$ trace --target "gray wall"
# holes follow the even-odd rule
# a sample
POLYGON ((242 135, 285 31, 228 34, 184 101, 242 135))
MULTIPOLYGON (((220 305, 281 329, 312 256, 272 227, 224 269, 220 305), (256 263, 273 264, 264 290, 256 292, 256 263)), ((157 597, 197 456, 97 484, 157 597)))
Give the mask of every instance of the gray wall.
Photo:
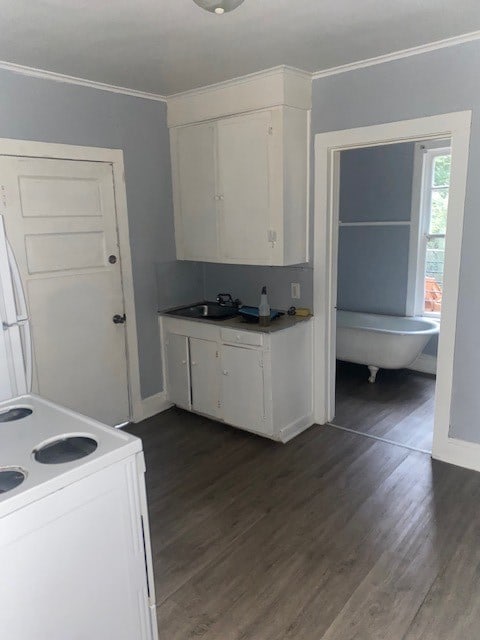
MULTIPOLYGON (((408 272, 409 238, 409 226, 340 226, 339 231, 338 264, 338 308, 353 311, 397 315, 406 315, 408 272)), ((345 223, 409 221, 411 216, 412 189, 415 143, 400 144, 344 151, 340 158, 340 177, 339 220, 345 223)))
POLYGON ((307 306, 311 308, 312 302, 312 293, 313 272, 309 265, 289 267, 268 267, 237 265, 220 265, 211 263, 205 265, 205 291, 207 299, 214 300, 218 292, 231 292, 234 298, 239 298, 245 305, 258 306, 260 299, 261 287, 266 284, 269 302, 271 308, 286 309, 293 305, 298 307, 307 306), (292 282, 299 283, 301 288, 301 298, 293 300, 290 295, 292 282))
MULTIPOLYGON (((146 397, 162 390, 161 359, 156 312, 157 308, 157 263, 175 259, 173 228, 169 145, 166 123, 166 104, 98 90, 19 75, 8 71, 0 70, 0 137, 99 147, 124 149, 126 182, 138 332, 141 384, 142 396, 146 397)), ((168 276, 175 277, 175 270, 172 266, 168 276)))
POLYGON ((170 260, 156 264, 157 291, 158 309, 161 311, 203 300, 205 299, 205 282, 204 265, 200 263, 185 261, 170 260))
POLYGON ((409 221, 411 212, 412 188, 415 143, 414 142, 348 150, 341 153, 340 166, 340 190, 339 213, 341 222, 402 221, 409 221))
POLYGON ((470 294, 476 290, 479 269, 478 240, 480 233, 480 182, 477 175, 480 170, 480 84, 477 79, 480 66, 480 42, 476 41, 317 80, 313 84, 312 134, 316 133, 421 117, 460 110, 472 110, 472 127, 466 200, 458 308, 450 435, 473 442, 480 442, 480 395, 478 391, 478 363, 480 356, 480 334, 478 330, 478 318, 480 314, 480 296, 470 294))
POLYGON ((339 231, 338 290, 337 307, 344 310, 393 315, 405 315, 408 274, 409 226, 377 226, 363 227, 341 227, 339 231))

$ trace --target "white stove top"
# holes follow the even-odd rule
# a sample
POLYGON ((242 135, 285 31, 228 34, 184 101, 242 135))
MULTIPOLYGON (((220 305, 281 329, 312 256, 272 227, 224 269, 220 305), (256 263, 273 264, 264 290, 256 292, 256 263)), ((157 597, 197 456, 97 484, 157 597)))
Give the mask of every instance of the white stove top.
MULTIPOLYGON (((0 518, 7 514, 66 486, 117 461, 142 450, 141 441, 134 436, 107 426, 33 395, 26 395, 0 403, 0 420, 6 417, 9 411, 22 407, 31 410, 31 414, 14 420, 0 423, 0 472, 5 469, 20 470, 25 476, 24 480, 16 487, 0 494, 0 518), (84 457, 66 462, 53 462, 57 448, 61 449, 64 443, 51 447, 56 440, 64 441, 72 437, 88 438, 87 444, 91 445, 84 453, 84 457), (48 453, 48 464, 37 461, 34 453, 46 445, 50 445, 41 451, 48 453)), ((67 452, 72 458, 72 451, 67 452)))

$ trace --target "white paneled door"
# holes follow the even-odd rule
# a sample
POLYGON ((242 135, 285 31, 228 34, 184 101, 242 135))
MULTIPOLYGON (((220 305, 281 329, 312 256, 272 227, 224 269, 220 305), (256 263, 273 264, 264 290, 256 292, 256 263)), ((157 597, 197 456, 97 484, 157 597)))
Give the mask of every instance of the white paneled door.
POLYGON ((124 308, 112 169, 109 163, 15 157, 1 157, 0 162, 0 182, 2 190, 2 207, 7 232, 22 276, 32 328, 34 367, 32 391, 39 395, 111 425, 127 421, 130 415, 128 389, 124 308))

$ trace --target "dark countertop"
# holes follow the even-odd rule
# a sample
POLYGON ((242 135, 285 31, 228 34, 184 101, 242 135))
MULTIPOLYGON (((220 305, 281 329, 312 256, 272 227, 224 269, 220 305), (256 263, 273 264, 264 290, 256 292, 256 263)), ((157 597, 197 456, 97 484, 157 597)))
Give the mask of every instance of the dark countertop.
POLYGON ((227 319, 218 320, 206 318, 193 318, 182 316, 178 316, 171 312, 159 312, 160 316, 168 318, 184 320, 190 322, 195 322, 206 323, 218 326, 220 328, 228 328, 245 331, 249 331, 261 333, 272 333, 292 327, 302 322, 310 320, 313 316, 290 316, 286 314, 272 321, 269 326, 261 326, 257 323, 246 322, 243 318, 239 316, 227 319))

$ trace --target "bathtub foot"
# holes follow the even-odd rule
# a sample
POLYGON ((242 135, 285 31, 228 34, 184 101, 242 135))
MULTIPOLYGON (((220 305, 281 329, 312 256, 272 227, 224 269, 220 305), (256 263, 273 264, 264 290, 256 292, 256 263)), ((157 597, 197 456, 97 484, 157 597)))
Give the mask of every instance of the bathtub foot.
POLYGON ((377 374, 380 368, 372 365, 368 365, 368 368, 370 372, 370 377, 368 378, 368 382, 373 384, 374 382, 375 384, 377 374))

